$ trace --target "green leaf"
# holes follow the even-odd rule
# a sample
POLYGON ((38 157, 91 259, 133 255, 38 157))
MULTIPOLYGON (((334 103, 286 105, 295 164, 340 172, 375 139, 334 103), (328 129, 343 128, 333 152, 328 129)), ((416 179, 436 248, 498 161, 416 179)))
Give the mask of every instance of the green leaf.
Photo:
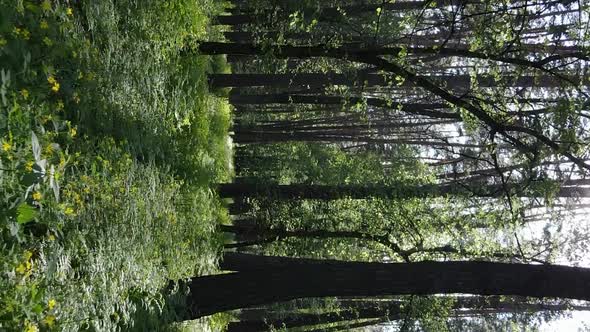
POLYGON ((34 132, 31 132, 31 141, 33 153, 34 157, 36 161, 39 161, 41 157, 41 149, 38 138, 37 137, 34 132))
POLYGON ((18 206, 17 211, 17 222, 21 224, 27 223, 31 221, 37 216, 37 212, 34 207, 31 206, 26 203, 22 203, 18 206))
POLYGON ((32 311, 36 313, 37 314, 41 314, 43 312, 43 308, 41 304, 39 304, 35 305, 32 309, 32 311))

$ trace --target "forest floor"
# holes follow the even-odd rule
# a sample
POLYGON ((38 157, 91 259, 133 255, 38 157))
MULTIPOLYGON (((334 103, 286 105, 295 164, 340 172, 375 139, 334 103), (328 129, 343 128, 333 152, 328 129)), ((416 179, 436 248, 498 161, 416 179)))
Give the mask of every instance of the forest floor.
MULTIPOLYGON (((203 274, 214 270, 222 241, 215 233, 216 225, 229 219, 226 209, 209 185, 231 180, 231 147, 227 135, 231 120, 230 108, 226 99, 208 91, 206 73, 229 71, 224 58, 180 55, 187 42, 208 38, 220 33, 209 26, 209 17, 220 11, 220 0, 148 1, 144 0, 42 1, 0 0, 0 330, 36 331, 41 330, 156 330, 166 312, 162 293, 169 281, 203 274)), ((223 315, 198 322, 197 330, 205 331, 223 323, 223 315)))

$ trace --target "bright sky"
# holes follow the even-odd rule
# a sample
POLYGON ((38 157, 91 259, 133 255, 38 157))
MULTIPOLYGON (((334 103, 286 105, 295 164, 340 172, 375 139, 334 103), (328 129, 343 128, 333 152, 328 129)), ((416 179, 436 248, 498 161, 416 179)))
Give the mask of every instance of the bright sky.
POLYGON ((549 323, 544 326, 541 330, 543 332, 558 332, 562 331, 567 332, 574 331, 572 332, 583 331, 590 331, 590 312, 573 312, 571 318, 565 319, 556 320, 549 323), (583 326, 586 325, 586 328, 583 326))

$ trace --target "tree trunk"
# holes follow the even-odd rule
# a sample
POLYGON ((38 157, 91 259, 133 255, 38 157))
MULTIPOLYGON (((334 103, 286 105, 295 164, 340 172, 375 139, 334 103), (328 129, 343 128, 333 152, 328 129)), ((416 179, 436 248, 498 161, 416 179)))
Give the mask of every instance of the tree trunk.
MULTIPOLYGON (((442 185, 430 184, 415 186, 406 185, 402 183, 395 185, 324 185, 292 184, 288 185, 253 183, 226 183, 219 185, 218 190, 220 196, 224 198, 253 197, 264 197, 287 200, 292 199, 315 199, 332 200, 344 198, 361 199, 372 197, 403 198, 426 197, 436 197, 448 195, 458 195, 484 197, 501 197, 505 195, 505 189, 510 190, 513 195, 521 197, 544 197, 546 193, 532 190, 528 192, 523 192, 522 183, 507 184, 505 188, 501 185, 474 184, 473 188, 468 188, 455 184, 446 184, 442 185)), ((555 193, 555 197, 587 197, 590 192, 583 187, 562 187, 555 193)))
POLYGON ((249 15, 220 15, 215 17, 213 21, 214 24, 219 25, 228 25, 235 26, 243 24, 248 24, 253 23, 255 22, 255 18, 253 16, 249 15))
POLYGON ((235 105, 252 104, 260 105, 263 104, 307 104, 330 105, 354 105, 358 103, 362 104, 365 103, 370 106, 379 107, 398 110, 402 112, 423 115, 431 118, 460 120, 461 116, 457 113, 446 112, 438 110, 447 107, 444 103, 400 103, 389 100, 377 98, 344 97, 340 96, 312 95, 281 93, 279 94, 249 95, 235 94, 230 95, 229 102, 235 105))
POLYGON ((400 263, 373 263, 270 257, 243 254, 226 253, 221 269, 240 272, 194 278, 189 282, 190 294, 187 300, 189 318, 193 319, 219 312, 299 298, 337 296, 368 296, 450 294, 454 293, 488 295, 512 295, 541 298, 550 297, 590 300, 590 269, 555 265, 534 265, 497 263, 480 261, 400 263))
MULTIPOLYGON (((282 45, 271 53, 278 58, 296 58, 329 57, 339 59, 357 61, 363 58, 370 58, 385 55, 398 55, 402 52, 419 55, 452 56, 487 60, 505 63, 543 70, 545 64, 552 61, 566 59, 570 57, 587 60, 588 56, 575 47, 570 51, 562 54, 556 54, 539 61, 530 61, 524 57, 516 58, 471 51, 463 46, 441 48, 429 47, 388 47, 366 48, 362 49, 352 45, 335 48, 329 48, 321 45, 317 46, 295 46, 282 45)), ((263 55, 269 52, 258 45, 247 44, 212 42, 201 42, 198 49, 201 54, 215 55, 220 54, 249 55, 263 55)), ((576 80, 578 84, 590 84, 590 78, 584 77, 567 77, 576 80)), ((546 76, 549 82, 561 82, 550 76, 546 76)), ((559 83, 550 83, 554 85, 559 83)))
MULTIPOLYGON (((282 88, 300 86, 319 87, 333 85, 360 86, 386 86, 391 83, 401 87, 408 87, 412 86, 411 82, 404 82, 400 85, 395 84, 395 80, 391 75, 365 74, 356 76, 352 75, 331 73, 296 73, 292 74, 212 74, 208 77, 210 86, 214 88, 231 87, 250 87, 269 86, 282 88)), ((505 84, 514 87, 540 87, 549 88, 562 86, 563 82, 558 78, 546 75, 538 76, 517 76, 505 75, 500 77, 499 81, 492 77, 477 77, 477 82, 480 87, 493 87, 505 84)), ((455 90, 465 90, 471 87, 471 77, 467 75, 429 75, 422 77, 438 82, 446 84, 447 88, 455 90)), ((575 77, 566 77, 571 81, 588 84, 590 80, 581 80, 575 77)))

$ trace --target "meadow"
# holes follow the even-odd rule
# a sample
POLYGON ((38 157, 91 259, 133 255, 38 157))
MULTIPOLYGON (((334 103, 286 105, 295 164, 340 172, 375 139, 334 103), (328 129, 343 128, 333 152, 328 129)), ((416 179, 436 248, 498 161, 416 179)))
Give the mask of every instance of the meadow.
POLYGON ((210 25, 210 17, 222 11, 221 2, 213 0, 181 0, 175 1, 137 0, 49 1, 0 0, 0 331, 146 330, 184 329, 217 330, 224 317, 216 316, 193 323, 192 327, 168 324, 177 318, 169 299, 183 295, 169 282, 214 271, 223 242, 215 232, 216 226, 229 218, 223 203, 211 188, 211 184, 228 181, 232 178, 231 149, 227 134, 231 121, 230 106, 223 97, 208 90, 206 73, 229 72, 223 56, 181 55, 182 48, 196 41, 219 35, 220 31, 210 25))

